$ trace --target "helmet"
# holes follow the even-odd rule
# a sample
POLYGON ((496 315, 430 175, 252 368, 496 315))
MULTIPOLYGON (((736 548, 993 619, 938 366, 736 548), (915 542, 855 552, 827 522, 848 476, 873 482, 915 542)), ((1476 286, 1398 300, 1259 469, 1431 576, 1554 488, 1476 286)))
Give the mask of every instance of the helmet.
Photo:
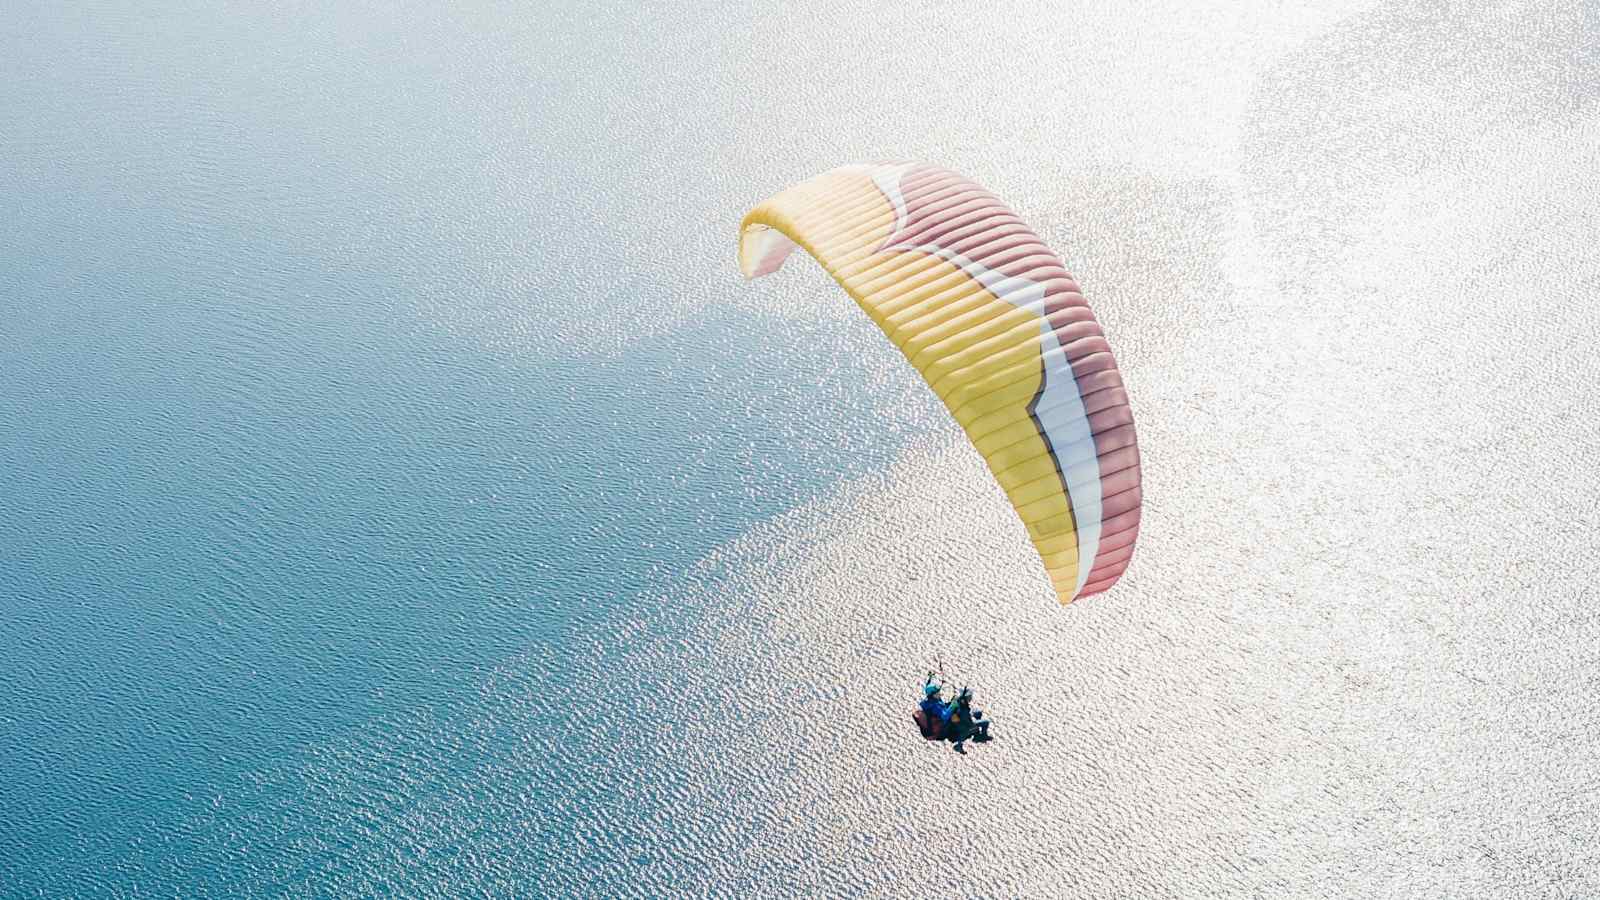
POLYGON ((931 698, 935 696, 940 692, 940 688, 931 682, 924 684, 923 692, 926 697, 931 698))

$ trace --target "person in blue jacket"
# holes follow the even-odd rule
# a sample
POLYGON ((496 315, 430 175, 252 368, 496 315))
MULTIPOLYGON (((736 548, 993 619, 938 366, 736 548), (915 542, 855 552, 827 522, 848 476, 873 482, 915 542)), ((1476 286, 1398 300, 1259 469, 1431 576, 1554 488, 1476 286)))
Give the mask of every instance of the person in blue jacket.
POLYGON ((943 727, 947 727, 951 716, 951 707, 942 700, 940 687, 930 680, 923 685, 923 699, 920 704, 920 708, 928 718, 930 723, 937 722, 943 727))

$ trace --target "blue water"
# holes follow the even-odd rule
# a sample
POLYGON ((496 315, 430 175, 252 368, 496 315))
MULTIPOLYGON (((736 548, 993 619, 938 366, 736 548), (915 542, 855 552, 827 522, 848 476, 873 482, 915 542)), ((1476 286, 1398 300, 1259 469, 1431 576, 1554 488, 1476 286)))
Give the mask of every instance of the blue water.
POLYGON ((1114 3, 1052 4, 954 21, 941 5, 863 3, 825 15, 789 6, 424 5, 24 3, 0 21, 0 895, 1106 895, 1587 896, 1600 892, 1596 566, 1596 354, 1597 43, 1593 4, 1286 3, 1255 11, 1186 2, 1144 15, 1114 3), (928 158, 972 174, 1010 200, 1081 276, 1130 381, 1146 459, 1147 521, 1134 569, 1108 597, 1058 610, 1005 500, 933 397, 812 264, 745 286, 733 266, 737 218, 768 193, 839 162, 928 158), (941 657, 979 684, 1003 738, 962 759, 918 742, 904 714, 922 666, 941 657))
MULTIPOLYGON (((591 357, 584 346, 651 325, 605 312, 617 292, 653 306, 659 287, 599 260, 585 273, 570 272, 580 242, 605 224, 542 205, 539 196, 463 197, 473 160, 440 159, 450 151, 485 153, 471 118, 418 99, 402 113, 383 103, 400 91, 436 89, 427 71, 382 73, 368 86, 315 84, 320 70, 354 80, 365 74, 306 31, 315 21, 254 23, 252 10, 78 11, 26 8, 0 42, 11 89, 0 104, 9 141, 0 179, 10 221, 0 242, 0 687, 0 882, 18 894, 251 885, 293 836, 239 834, 245 864, 231 876, 184 863, 212 838, 194 825, 260 772, 291 764, 363 723, 460 705, 503 660, 563 654, 574 631, 626 610, 641 588, 839 478, 886 462, 900 437, 847 398, 865 392, 866 370, 834 367, 841 345, 827 325, 768 329, 761 315, 715 307, 618 355, 591 357), (550 321, 579 323, 571 340, 554 346, 503 332, 541 332, 550 321), (491 308, 504 319, 490 336, 455 313, 491 308)), ((262 791, 247 802, 292 810, 303 798, 262 791)))

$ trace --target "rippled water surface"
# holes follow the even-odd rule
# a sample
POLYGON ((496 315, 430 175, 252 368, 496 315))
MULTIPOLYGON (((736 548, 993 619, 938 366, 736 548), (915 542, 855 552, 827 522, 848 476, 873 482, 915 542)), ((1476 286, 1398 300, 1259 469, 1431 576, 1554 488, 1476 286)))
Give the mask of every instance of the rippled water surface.
POLYGON ((385 895, 1600 896, 1600 8, 1593 3, 1048 3, 1004 11, 878 3, 694 5, 47 4, 21 0, 0 22, 0 896, 385 895), (813 263, 746 286, 733 265, 737 218, 776 189, 844 161, 925 158, 969 174, 1008 200, 1075 269, 1110 336, 1131 389, 1146 464, 1145 525, 1134 567, 1112 593, 1060 609, 1007 501, 929 390, 813 263), (978 687, 1000 738, 961 757, 918 740, 906 712, 923 667, 936 657, 978 687))

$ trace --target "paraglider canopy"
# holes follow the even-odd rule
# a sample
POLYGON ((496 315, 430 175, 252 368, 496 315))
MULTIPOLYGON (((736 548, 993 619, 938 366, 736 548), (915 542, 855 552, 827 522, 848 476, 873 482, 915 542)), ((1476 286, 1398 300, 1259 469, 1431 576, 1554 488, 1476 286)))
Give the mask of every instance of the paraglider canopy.
POLYGON ((1052 252, 998 199, 964 177, 935 166, 910 162, 843 166, 794 186, 757 205, 741 223, 740 268, 749 279, 775 272, 798 245, 816 258, 921 373, 981 454, 1023 521, 1062 603, 1109 589, 1123 575, 1134 552, 1142 500, 1139 455, 1128 398, 1108 341, 1073 279, 1052 252))

